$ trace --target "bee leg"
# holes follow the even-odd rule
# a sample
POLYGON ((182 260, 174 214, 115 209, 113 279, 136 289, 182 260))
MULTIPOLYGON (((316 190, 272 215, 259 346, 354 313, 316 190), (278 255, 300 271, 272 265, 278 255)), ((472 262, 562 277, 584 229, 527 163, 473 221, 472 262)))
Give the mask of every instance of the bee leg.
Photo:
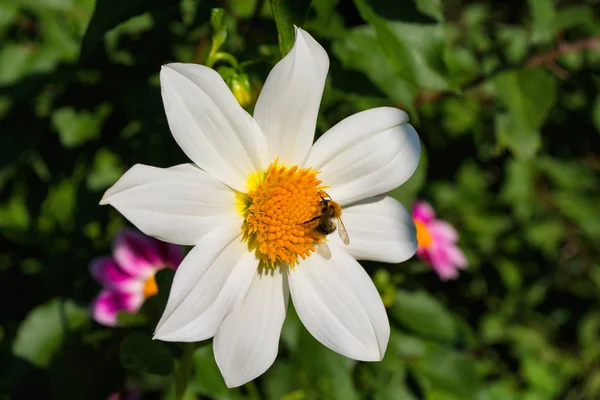
POLYGON ((319 219, 322 216, 318 215, 320 216, 317 216, 311 219, 304 222, 302 222, 302 224, 306 224, 312 222, 313 222, 319 219))
POLYGON ((319 190, 318 193, 322 200, 323 201, 331 201, 332 199, 328 194, 328 193, 323 190, 319 190))

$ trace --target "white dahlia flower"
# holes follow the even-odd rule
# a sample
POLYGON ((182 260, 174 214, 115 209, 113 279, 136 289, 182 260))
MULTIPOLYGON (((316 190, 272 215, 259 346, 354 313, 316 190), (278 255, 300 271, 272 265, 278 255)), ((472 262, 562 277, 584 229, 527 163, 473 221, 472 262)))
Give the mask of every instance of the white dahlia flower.
POLYGON ((325 346, 345 356, 362 361, 380 361, 384 355, 390 334, 389 322, 379 292, 357 259, 397 263, 413 256, 417 245, 413 221, 402 205, 390 197, 380 196, 405 182, 415 170, 420 157, 420 141, 405 112, 387 106, 360 112, 339 122, 313 144, 316 122, 329 64, 327 53, 307 32, 297 28, 294 49, 271 70, 251 117, 238 103, 218 73, 202 65, 173 63, 163 67, 160 76, 163 103, 173 137, 192 162, 165 169, 135 164, 105 194, 100 204, 111 204, 143 232, 166 242, 194 246, 177 269, 166 307, 153 338, 166 341, 196 342, 214 337, 214 355, 228 387, 240 386, 264 373, 274 362, 290 293, 299 318, 312 335, 325 346), (349 240, 347 246, 333 230, 341 212, 349 240))

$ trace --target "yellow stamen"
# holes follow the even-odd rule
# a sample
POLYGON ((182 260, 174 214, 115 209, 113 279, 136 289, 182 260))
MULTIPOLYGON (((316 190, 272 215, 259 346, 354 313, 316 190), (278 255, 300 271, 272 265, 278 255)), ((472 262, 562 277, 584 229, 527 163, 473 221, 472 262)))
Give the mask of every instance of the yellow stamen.
POLYGON ((151 274, 151 276, 147 278, 144 284, 143 292, 145 297, 147 298, 156 295, 158 292, 158 288, 155 280, 155 276, 151 274))
POLYGON ((422 222, 417 220, 414 220, 414 221, 416 228, 416 234, 417 238, 418 246, 422 248, 427 248, 431 243, 432 242, 432 238, 430 234, 427 229, 426 225, 422 222))
POLYGON ((315 176, 319 173, 311 168, 288 167, 280 166, 276 162, 271 164, 265 173, 257 174, 250 177, 248 182, 249 192, 238 196, 238 202, 240 210, 246 219, 242 227, 250 249, 257 252, 263 264, 268 267, 274 267, 280 262, 293 266, 298 260, 298 256, 304 258, 310 255, 315 249, 315 245, 326 237, 315 230, 318 220, 306 223, 320 214, 320 206, 321 198, 319 194, 321 181, 315 176))

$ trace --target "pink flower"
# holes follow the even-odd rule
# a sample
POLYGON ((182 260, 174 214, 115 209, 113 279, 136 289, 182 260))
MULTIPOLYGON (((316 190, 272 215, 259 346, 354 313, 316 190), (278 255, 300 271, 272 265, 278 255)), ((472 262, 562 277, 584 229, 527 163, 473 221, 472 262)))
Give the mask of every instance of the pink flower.
POLYGON ((116 392, 110 395, 107 399, 108 400, 140 400, 141 398, 141 394, 138 390, 134 389, 126 389, 125 391, 121 392, 116 392))
POLYGON ((457 245, 458 235, 455 229, 450 224, 445 221, 435 218, 435 213, 432 207, 426 202, 416 201, 412 210, 412 217, 416 227, 418 247, 416 252, 417 256, 431 265, 438 274, 442 280, 454 279, 458 277, 458 269, 464 269, 467 265, 467 261, 463 253, 457 245))
POLYGON ((156 294, 158 290, 154 277, 157 271, 164 268, 177 269, 183 257, 182 251, 179 246, 165 243, 130 230, 123 230, 115 238, 113 242, 113 256, 94 259, 90 265, 90 271, 95 280, 101 284, 103 288, 92 304, 92 311, 93 317, 98 323, 109 326, 117 326, 117 315, 120 310, 134 313, 139 310, 145 299, 156 294))

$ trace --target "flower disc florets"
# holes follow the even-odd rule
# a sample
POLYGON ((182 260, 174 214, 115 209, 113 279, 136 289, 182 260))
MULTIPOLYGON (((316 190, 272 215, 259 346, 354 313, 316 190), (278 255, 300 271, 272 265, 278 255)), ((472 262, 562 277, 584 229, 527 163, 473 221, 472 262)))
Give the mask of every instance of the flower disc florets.
POLYGON ((321 198, 319 192, 321 182, 317 177, 318 172, 310 168, 286 167, 272 163, 264 174, 250 178, 249 183, 250 191, 243 196, 242 209, 245 219, 243 226, 244 234, 250 248, 256 251, 263 264, 268 267, 273 267, 280 262, 293 266, 298 260, 298 256, 305 258, 314 250, 317 243, 324 239, 324 235, 316 231, 315 227, 318 221, 310 221, 319 215, 321 198))

